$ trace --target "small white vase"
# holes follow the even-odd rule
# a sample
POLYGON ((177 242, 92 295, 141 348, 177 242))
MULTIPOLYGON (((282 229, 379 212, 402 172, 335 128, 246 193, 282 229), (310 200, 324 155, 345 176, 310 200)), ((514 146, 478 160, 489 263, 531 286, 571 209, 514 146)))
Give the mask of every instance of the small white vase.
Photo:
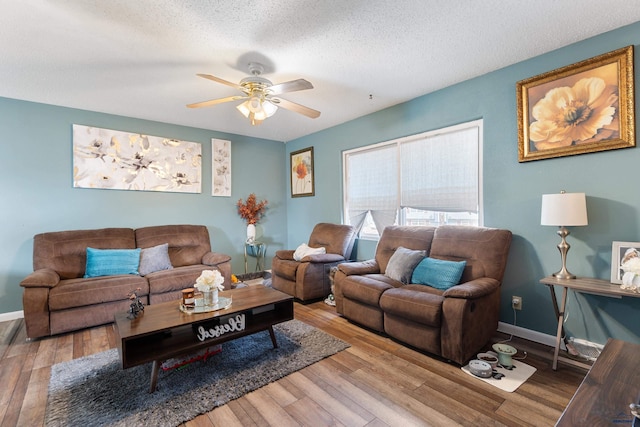
POLYGON ((254 224, 248 224, 247 227, 247 237, 246 242, 252 245, 255 241, 256 233, 256 228, 254 224))

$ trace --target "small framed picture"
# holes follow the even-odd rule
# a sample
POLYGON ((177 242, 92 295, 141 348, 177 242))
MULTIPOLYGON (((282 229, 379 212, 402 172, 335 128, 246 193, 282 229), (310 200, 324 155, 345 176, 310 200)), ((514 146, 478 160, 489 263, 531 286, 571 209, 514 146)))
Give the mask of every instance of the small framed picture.
POLYGON ((309 147, 304 149, 293 152, 290 155, 291 190, 291 196, 295 197, 314 196, 314 172, 313 151, 313 147, 309 147))
POLYGON ((623 269, 624 264, 629 262, 634 258, 640 258, 640 242, 626 242, 614 241, 612 244, 611 283, 622 284, 622 278, 625 272, 623 269))

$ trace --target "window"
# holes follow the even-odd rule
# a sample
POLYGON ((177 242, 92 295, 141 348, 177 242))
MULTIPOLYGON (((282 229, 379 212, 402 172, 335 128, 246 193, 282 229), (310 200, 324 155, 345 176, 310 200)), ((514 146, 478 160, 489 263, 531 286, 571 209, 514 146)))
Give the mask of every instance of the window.
POLYGON ((481 224, 482 120, 471 122, 343 152, 344 204, 345 223, 358 227, 360 237, 377 238, 386 226, 395 224, 420 226, 449 224, 468 225, 477 225, 481 224))

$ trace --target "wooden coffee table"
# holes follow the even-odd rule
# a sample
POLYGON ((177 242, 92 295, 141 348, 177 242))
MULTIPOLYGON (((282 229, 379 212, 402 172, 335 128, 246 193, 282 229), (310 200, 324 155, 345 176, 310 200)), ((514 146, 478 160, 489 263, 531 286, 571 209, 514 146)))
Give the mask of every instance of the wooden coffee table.
POLYGON ((250 286, 245 288, 223 291, 220 295, 232 299, 232 305, 226 309, 204 313, 185 313, 180 310, 180 300, 146 306, 144 312, 134 319, 128 319, 128 313, 119 313, 115 315, 114 329, 116 334, 118 350, 124 369, 147 363, 153 363, 151 376, 150 393, 155 392, 160 365, 164 360, 195 352, 204 348, 268 329, 274 348, 278 347, 272 325, 293 319, 293 297, 274 289, 262 286, 250 286))

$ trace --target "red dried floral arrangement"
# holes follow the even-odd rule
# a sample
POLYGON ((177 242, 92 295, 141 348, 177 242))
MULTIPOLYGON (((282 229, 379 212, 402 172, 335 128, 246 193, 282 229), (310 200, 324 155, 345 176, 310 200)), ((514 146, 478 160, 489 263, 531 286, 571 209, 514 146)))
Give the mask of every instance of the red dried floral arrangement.
POLYGON ((265 200, 257 202, 255 194, 251 193, 247 198, 245 203, 243 203, 242 199, 239 199, 237 203, 238 214, 249 224, 256 224, 263 214, 269 201, 265 200))

